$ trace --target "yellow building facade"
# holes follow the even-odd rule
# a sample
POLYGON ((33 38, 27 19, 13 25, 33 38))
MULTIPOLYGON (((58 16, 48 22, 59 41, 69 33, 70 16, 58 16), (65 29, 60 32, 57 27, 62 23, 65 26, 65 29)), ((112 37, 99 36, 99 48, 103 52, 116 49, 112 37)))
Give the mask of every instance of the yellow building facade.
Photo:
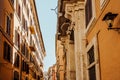
MULTIPOLYGON (((120 74, 119 63, 120 63, 119 56, 119 45, 120 47, 119 42, 120 42, 118 38, 120 29, 119 22, 119 14, 120 12, 119 7, 119 3, 120 1, 118 0, 115 3, 114 0, 66 0, 59 0, 58 3, 58 18, 56 38, 56 49, 56 55, 61 54, 66 54, 66 65, 64 64, 62 65, 66 67, 64 71, 67 75, 63 75, 65 76, 63 77, 67 79, 59 79, 62 80, 118 80, 120 79, 119 72, 120 74), (61 44, 63 48, 61 52, 59 52, 61 44), (108 19, 109 23, 105 24, 108 19), (110 20, 114 21, 110 23, 110 20), (60 44, 57 43, 60 40, 60 44), (73 72, 71 71, 74 71, 74 75, 73 77, 73 72)), ((57 61, 58 60, 62 59, 63 61, 63 57, 59 58, 61 57, 56 56, 57 61)), ((63 73, 57 75, 61 76, 63 73)), ((57 65, 60 67, 60 64, 57 65)), ((58 73, 60 73, 59 70, 58 73)))
POLYGON ((36 5, 34 0, 2 0, 4 1, 0 1, 0 13, 1 17, 0 22, 0 60, 0 80, 43 80, 43 71, 44 65, 43 61, 45 56, 46 56, 44 45, 40 28, 40 26, 37 13, 36 5))

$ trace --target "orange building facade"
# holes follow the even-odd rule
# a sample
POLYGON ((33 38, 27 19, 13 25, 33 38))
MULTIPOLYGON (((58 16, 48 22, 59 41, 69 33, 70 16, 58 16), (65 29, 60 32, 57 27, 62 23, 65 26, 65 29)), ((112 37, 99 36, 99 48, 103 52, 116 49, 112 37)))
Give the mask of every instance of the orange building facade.
POLYGON ((41 34, 40 26, 37 13, 36 5, 34 0, 1 0, 0 3, 0 16, 1 14, 0 23, 0 80, 43 80, 44 75, 43 74, 43 69, 44 65, 43 61, 45 56, 46 56, 44 45, 42 37, 42 32, 41 34))
POLYGON ((11 0, 1 0, 0 3, 0 17, 1 15, 0 24, 0 80, 10 80, 12 79, 13 69, 12 60, 13 44, 13 32, 14 24, 13 26, 14 20, 14 7, 13 3, 15 3, 11 0))

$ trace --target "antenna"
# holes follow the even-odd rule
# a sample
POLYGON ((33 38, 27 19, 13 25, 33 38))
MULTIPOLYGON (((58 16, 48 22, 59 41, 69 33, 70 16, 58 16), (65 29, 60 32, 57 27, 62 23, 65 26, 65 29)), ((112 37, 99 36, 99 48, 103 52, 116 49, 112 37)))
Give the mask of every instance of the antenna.
POLYGON ((56 12, 58 6, 57 5, 54 9, 50 9, 53 11, 57 14, 57 10, 56 12))

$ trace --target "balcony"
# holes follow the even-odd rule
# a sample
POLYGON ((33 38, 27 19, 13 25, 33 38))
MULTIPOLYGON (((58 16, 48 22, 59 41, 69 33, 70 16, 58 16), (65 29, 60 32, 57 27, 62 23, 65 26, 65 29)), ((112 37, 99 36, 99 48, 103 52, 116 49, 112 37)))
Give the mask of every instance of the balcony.
POLYGON ((31 45, 29 46, 30 50, 35 52, 36 51, 35 46, 31 45))
POLYGON ((35 31, 34 26, 31 26, 29 27, 31 34, 35 34, 35 31))
POLYGON ((34 64, 31 62, 29 62, 29 67, 32 68, 34 67, 34 64))

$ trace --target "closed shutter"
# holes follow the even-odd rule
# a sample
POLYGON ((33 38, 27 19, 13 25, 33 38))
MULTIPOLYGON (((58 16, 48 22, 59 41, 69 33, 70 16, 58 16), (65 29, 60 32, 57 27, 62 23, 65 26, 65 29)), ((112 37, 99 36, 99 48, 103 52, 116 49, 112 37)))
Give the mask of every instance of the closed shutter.
POLYGON ((7 59, 8 52, 7 54, 8 50, 8 46, 6 42, 4 42, 4 59, 7 59))
POLYGON ((25 44, 22 44, 21 47, 22 54, 25 55, 25 44))
POLYGON ((18 68, 19 68, 19 63, 20 59, 19 61, 19 56, 16 52, 15 54, 15 61, 14 66, 18 68))
POLYGON ((92 0, 87 0, 85 8, 85 12, 86 20, 86 29, 92 17, 92 0))
POLYGON ((19 73, 16 71, 14 71, 14 80, 19 80, 19 73))
POLYGON ((18 39, 18 34, 16 30, 15 31, 15 43, 16 47, 18 45, 17 42, 18 44, 17 37, 18 39))
POLYGON ((96 72, 95 65, 90 68, 89 69, 89 80, 96 80, 96 72))
POLYGON ((20 50, 20 35, 18 33, 18 39, 17 37, 18 41, 18 47, 20 50))
POLYGON ((26 68, 26 74, 29 74, 29 65, 27 63, 26 68))
POLYGON ((9 36, 10 34, 11 21, 8 15, 7 17, 7 21, 6 24, 7 22, 6 27, 6 31, 9 36))
POLYGON ((10 62, 12 62, 12 49, 10 45, 6 42, 4 42, 4 59, 10 62))

